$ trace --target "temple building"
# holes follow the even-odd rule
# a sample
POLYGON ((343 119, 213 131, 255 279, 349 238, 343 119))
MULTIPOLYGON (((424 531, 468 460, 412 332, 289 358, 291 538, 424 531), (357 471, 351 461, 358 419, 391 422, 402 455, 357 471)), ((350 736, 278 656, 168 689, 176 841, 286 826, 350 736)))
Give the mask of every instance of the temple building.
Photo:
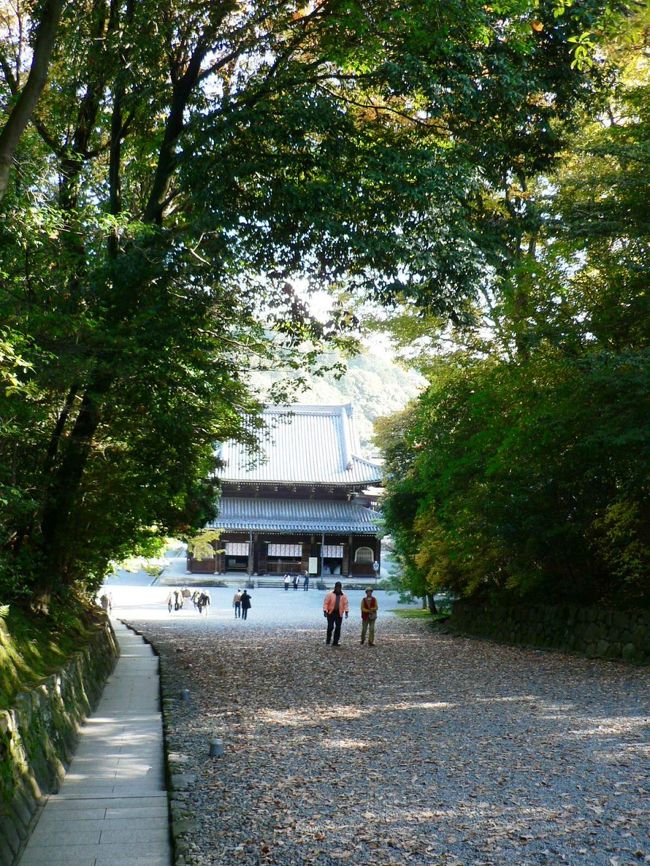
POLYGON ((360 457, 351 404, 332 406, 295 405, 290 407, 268 407, 263 414, 267 429, 262 435, 260 454, 255 456, 239 442, 226 442, 219 447, 218 455, 223 464, 218 517, 209 526, 221 532, 214 558, 200 561, 188 559, 188 569, 195 573, 239 573, 251 575, 281 575, 307 572, 311 575, 372 576, 376 574, 381 561, 378 516, 371 487, 382 482, 382 471, 379 465, 360 457))

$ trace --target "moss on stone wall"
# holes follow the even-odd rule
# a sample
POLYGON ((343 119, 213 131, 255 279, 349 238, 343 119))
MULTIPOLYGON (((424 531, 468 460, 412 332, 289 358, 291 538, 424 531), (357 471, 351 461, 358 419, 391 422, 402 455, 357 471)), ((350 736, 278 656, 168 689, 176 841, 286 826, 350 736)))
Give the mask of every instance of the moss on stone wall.
POLYGON ((452 631, 490 638, 507 643, 564 650, 596 658, 616 659, 641 664, 650 663, 650 612, 642 610, 618 610, 592 607, 586 608, 570 605, 535 605, 529 606, 496 602, 479 603, 474 601, 462 600, 455 603, 447 626, 452 631))
POLYGON ((11 866, 29 832, 29 826, 39 801, 46 795, 57 790, 75 746, 80 725, 98 700, 118 654, 117 645, 108 619, 102 616, 95 626, 86 630, 83 645, 56 673, 51 673, 35 687, 17 694, 10 708, 0 710, 0 864, 11 866))

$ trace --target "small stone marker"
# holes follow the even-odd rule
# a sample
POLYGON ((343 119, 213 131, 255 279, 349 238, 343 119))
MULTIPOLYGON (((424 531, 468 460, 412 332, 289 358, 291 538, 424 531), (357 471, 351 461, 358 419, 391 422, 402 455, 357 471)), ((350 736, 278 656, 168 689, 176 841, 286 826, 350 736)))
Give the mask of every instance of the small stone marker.
POLYGON ((219 757, 223 756, 224 752, 223 740, 219 738, 215 738, 210 740, 209 747, 209 757, 219 757))

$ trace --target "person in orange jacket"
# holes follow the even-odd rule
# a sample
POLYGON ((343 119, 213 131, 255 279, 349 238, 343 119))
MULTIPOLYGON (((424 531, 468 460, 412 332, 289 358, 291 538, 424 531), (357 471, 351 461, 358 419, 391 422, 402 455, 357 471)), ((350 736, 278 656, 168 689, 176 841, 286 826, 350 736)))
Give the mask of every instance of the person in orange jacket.
POLYGON ((339 646, 340 637, 343 615, 348 619, 349 607, 349 602, 347 596, 343 593, 341 581, 335 583, 334 589, 325 596, 323 606, 324 615, 327 619, 327 627, 326 644, 334 646, 339 646))

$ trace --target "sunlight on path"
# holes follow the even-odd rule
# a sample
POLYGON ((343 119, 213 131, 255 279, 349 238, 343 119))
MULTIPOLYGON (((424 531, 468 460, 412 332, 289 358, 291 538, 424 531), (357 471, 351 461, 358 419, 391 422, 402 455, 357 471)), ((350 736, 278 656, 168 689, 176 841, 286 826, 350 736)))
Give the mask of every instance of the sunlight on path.
POLYGON ((169 748, 185 756, 187 770, 197 776, 197 785, 188 797, 202 830, 190 839, 191 864, 354 866, 534 866, 568 864, 587 866, 621 866, 650 862, 648 791, 650 764, 648 752, 649 672, 645 669, 434 634, 421 623, 379 615, 377 647, 359 646, 359 614, 344 623, 341 648, 324 645, 324 623, 316 610, 303 623, 293 622, 291 594, 275 591, 275 603, 264 612, 262 590, 251 613, 260 620, 246 623, 215 619, 211 628, 195 618, 163 618, 138 624, 160 651, 165 693, 170 696, 169 748), (224 739, 225 756, 208 760, 205 745, 213 735, 224 739), (190 701, 176 699, 186 687, 190 701))

